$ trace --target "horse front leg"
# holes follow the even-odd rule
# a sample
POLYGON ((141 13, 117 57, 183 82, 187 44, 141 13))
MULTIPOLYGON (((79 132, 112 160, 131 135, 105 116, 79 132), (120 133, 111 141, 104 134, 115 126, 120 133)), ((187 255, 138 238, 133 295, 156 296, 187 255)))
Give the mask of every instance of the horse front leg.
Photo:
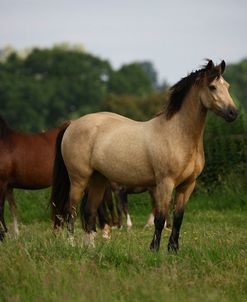
POLYGON ((19 233, 18 223, 17 220, 16 207, 16 203, 14 197, 13 188, 8 187, 6 193, 6 199, 8 200, 12 217, 13 221, 13 227, 15 236, 18 237, 19 233))
POLYGON ((150 245, 150 249, 153 251, 158 251, 160 246, 161 235, 164 227, 165 222, 168 216, 169 206, 170 202, 172 198, 172 194, 174 187, 174 183, 170 180, 166 180, 156 186, 155 190, 153 195, 155 200, 155 215, 154 219, 155 231, 153 237, 153 239, 150 245))
POLYGON ((178 243, 180 230, 181 227, 184 214, 184 210, 187 202, 194 189, 196 181, 194 181, 187 184, 187 183, 183 185, 178 187, 176 190, 175 203, 175 207, 173 217, 173 222, 172 231, 169 239, 168 246, 168 251, 173 251, 177 253, 179 249, 179 241, 178 243))

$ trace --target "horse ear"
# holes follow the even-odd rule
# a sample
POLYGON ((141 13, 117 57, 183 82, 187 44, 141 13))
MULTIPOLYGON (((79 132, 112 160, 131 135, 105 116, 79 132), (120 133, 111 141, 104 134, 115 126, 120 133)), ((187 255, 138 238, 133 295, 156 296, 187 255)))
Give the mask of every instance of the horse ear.
POLYGON ((208 62, 206 66, 206 70, 211 70, 214 66, 214 64, 212 60, 208 60, 208 62))
POLYGON ((220 65, 221 73, 222 75, 224 73, 226 64, 224 60, 223 59, 220 65))

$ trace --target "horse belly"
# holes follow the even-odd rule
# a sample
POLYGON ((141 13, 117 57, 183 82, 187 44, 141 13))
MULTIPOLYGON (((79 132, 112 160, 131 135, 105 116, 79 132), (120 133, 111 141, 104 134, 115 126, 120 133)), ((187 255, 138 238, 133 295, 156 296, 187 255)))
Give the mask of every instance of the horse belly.
POLYGON ((93 164, 94 169, 98 171, 110 180, 118 183, 130 186, 149 186, 154 185, 154 177, 152 169, 148 162, 145 158, 145 156, 135 156, 130 152, 126 158, 126 153, 118 152, 117 153, 111 152, 104 152, 103 153, 101 149, 101 154, 96 154, 93 164))
POLYGON ((52 179, 53 157, 47 151, 47 158, 40 157, 37 161, 32 155, 31 153, 29 157, 23 157, 21 162, 14 162, 13 168, 9 182, 10 185, 15 188, 28 189, 40 189, 48 187, 51 185, 52 179))

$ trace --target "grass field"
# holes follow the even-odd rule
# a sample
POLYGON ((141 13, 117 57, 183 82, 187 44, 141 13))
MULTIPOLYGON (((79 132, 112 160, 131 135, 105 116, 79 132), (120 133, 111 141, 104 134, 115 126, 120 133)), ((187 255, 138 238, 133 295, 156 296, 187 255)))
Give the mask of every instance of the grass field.
POLYGON ((142 229, 150 209, 148 194, 131 196, 130 207, 134 225, 132 230, 113 230, 111 241, 104 241, 99 231, 96 238, 96 249, 88 249, 82 246, 82 234, 79 218, 76 227, 76 247, 71 247, 67 242, 65 232, 56 237, 52 233, 49 217, 49 211, 46 207, 50 191, 18 191, 16 195, 17 199, 19 219, 21 223, 21 236, 17 239, 13 238, 11 221, 8 212, 7 217, 9 233, 4 243, 0 244, 0 301, 134 301, 232 301, 247 301, 247 197, 243 194, 215 194, 211 196, 195 194, 187 208, 181 231, 180 250, 177 255, 167 253, 168 229, 163 233, 160 252, 155 254, 149 251, 149 246, 154 229, 142 229))

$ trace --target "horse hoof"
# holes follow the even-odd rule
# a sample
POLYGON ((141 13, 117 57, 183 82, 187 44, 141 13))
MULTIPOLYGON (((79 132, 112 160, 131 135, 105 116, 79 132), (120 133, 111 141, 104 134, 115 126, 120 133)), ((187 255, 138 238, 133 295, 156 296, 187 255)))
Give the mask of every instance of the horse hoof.
POLYGON ((150 250, 153 252, 158 252, 159 250, 159 246, 157 242, 152 241, 150 245, 150 250))
POLYGON ((75 246, 75 241, 73 237, 69 237, 68 240, 68 242, 71 247, 75 247, 76 245, 75 246))
POLYGON ((143 228, 145 229, 150 228, 154 226, 154 224, 149 224, 147 223, 143 228))
POLYGON ((3 241, 5 237, 5 236, 4 232, 0 232, 0 241, 3 241))
POLYGON ((173 242, 169 242, 168 245, 168 252, 173 252, 177 254, 179 249, 179 247, 178 243, 173 242))
POLYGON ((95 248, 95 244, 94 239, 96 235, 96 233, 94 232, 90 232, 92 233, 86 233, 84 237, 84 246, 88 247, 91 248, 89 247, 95 248))
POLYGON ((111 235, 109 233, 105 232, 103 232, 102 235, 103 238, 107 240, 110 240, 111 239, 111 235))
POLYGON ((103 230, 102 231, 102 237, 105 239, 109 240, 111 237, 110 232, 111 234, 111 227, 110 226, 106 224, 103 230))

